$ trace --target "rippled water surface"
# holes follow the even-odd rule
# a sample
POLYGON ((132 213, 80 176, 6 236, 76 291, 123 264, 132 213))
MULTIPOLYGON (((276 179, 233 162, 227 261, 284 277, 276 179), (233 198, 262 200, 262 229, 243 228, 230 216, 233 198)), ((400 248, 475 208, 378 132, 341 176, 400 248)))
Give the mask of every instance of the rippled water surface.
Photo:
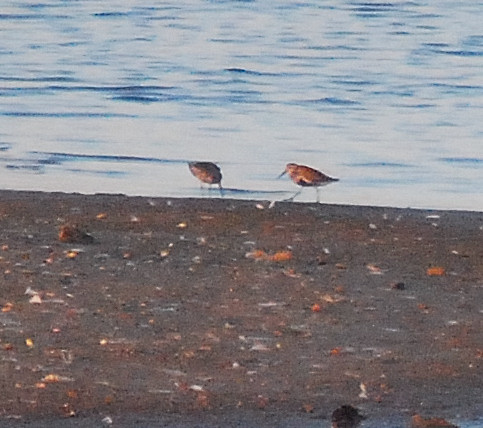
MULTIPOLYGON (((1 188, 95 193, 104 192, 177 197, 193 196, 218 197, 217 191, 202 190, 185 163, 191 160, 214 160, 222 167, 226 197, 282 201, 298 189, 289 179, 277 179, 287 162, 304 163, 342 180, 319 190, 323 202, 478 210, 483 212, 483 2, 466 0, 433 2, 411 1, 384 2, 336 1, 154 1, 47 1, 41 2, 3 1, 0 11, 0 174, 1 188)), ((315 201, 315 189, 307 188, 296 200, 315 201)))

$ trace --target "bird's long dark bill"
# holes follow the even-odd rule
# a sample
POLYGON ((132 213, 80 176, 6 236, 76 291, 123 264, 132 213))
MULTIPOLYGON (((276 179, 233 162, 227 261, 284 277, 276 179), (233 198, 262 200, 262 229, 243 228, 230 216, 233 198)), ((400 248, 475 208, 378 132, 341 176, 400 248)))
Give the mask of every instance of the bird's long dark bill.
POLYGON ((284 171, 276 178, 281 178, 282 176, 286 174, 286 171, 284 171))

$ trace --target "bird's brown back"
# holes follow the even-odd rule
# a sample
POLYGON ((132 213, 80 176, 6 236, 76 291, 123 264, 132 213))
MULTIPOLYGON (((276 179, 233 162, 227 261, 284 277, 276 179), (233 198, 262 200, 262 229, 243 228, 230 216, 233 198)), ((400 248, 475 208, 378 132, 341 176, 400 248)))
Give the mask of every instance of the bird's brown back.
POLYGON ((318 186, 324 183, 337 180, 328 176, 317 170, 307 166, 294 164, 293 166, 288 167, 288 172, 292 180, 297 184, 301 186, 318 186))
POLYGON ((209 162, 189 162, 189 168, 193 175, 197 177, 201 181, 208 184, 217 184, 221 182, 222 176, 220 168, 216 164, 209 162))

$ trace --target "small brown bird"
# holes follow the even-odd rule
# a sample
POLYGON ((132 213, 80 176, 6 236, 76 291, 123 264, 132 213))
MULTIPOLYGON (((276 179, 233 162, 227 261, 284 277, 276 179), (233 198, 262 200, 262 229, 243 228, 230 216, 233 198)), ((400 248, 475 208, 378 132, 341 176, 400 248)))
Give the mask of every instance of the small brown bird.
MULTIPOLYGON (((317 202, 319 202, 319 197, 318 188, 339 180, 339 179, 328 176, 321 172, 313 168, 304 165, 300 165, 293 163, 288 163, 284 172, 280 174, 279 178, 288 173, 294 183, 302 187, 316 187, 317 195, 317 202)), ((289 200, 293 200, 297 195, 301 193, 302 189, 301 189, 292 196, 289 200)))
POLYGON ((189 162, 189 168, 192 174, 199 179, 202 183, 206 183, 210 185, 214 184, 218 184, 221 195, 222 193, 222 187, 221 183, 222 175, 220 168, 215 164, 211 162, 189 162))

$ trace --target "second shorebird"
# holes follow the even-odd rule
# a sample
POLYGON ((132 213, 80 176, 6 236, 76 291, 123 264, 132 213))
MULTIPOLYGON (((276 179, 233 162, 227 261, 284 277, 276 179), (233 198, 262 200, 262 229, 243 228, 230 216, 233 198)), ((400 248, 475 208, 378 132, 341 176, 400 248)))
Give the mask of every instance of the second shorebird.
POLYGON ((296 196, 300 194, 304 187, 316 187, 317 195, 317 202, 319 202, 319 193, 318 191, 319 187, 324 186, 333 182, 338 181, 338 179, 329 176, 313 168, 304 165, 300 165, 293 163, 288 163, 284 171, 280 174, 279 178, 288 173, 293 182, 302 187, 299 191, 294 194, 289 200, 293 200, 296 196))
POLYGON ((222 174, 220 168, 215 164, 211 162, 188 162, 189 168, 192 174, 196 177, 202 182, 210 185, 214 184, 218 184, 220 190, 220 194, 223 195, 221 182, 222 174))

